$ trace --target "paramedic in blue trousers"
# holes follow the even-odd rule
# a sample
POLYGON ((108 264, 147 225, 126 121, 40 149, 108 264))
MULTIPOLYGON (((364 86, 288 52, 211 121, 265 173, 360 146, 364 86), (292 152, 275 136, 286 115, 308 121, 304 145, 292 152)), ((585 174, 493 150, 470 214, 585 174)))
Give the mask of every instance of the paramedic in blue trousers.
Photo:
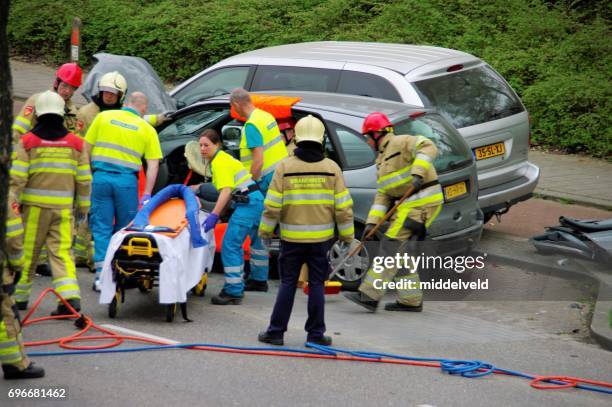
POLYGON ((279 271, 281 284, 267 330, 259 334, 258 341, 283 346, 283 339, 291 314, 301 267, 305 262, 308 267, 308 317, 305 327, 308 342, 329 346, 332 342, 330 337, 324 335, 326 328, 324 318, 324 283, 328 278, 330 269, 327 256, 337 226, 339 240, 346 246, 354 240, 353 202, 344 181, 341 169, 334 161, 324 157, 322 144, 325 130, 323 123, 318 119, 310 115, 299 120, 295 127, 296 150, 295 155, 281 162, 276 169, 264 203, 265 208, 260 222, 259 235, 262 239, 271 239, 276 225, 280 223, 280 236, 279 271))
MULTIPOLYGON (((253 180, 257 182, 262 194, 265 195, 271 182, 276 165, 288 156, 284 141, 274 116, 267 112, 255 107, 248 92, 240 87, 231 91, 230 100, 232 108, 242 117, 247 118, 242 130, 240 145, 240 160, 246 169, 251 173, 253 180)), ((261 291, 266 292, 268 288, 268 249, 252 241, 250 249, 250 274, 245 286, 245 291, 261 291)), ((227 232, 224 238, 228 238, 227 232)))
POLYGON ((127 102, 121 110, 112 110, 100 112, 95 118, 87 132, 85 139, 93 171, 93 176, 90 218, 89 220, 94 242, 94 260, 96 271, 96 279, 94 283, 94 290, 99 291, 99 280, 107 249, 113 233, 126 226, 136 215, 138 208, 138 175, 144 155, 146 162, 146 184, 141 204, 146 203, 151 197, 151 193, 155 183, 162 153, 158 137, 154 128, 141 117, 146 113, 148 102, 146 96, 140 92, 133 92, 128 98, 127 102))
POLYGON ((221 257, 224 269, 225 279, 224 287, 219 294, 210 300, 215 305, 241 304, 244 294, 243 269, 244 265, 242 245, 247 236, 251 237, 252 247, 263 247, 257 235, 258 226, 263 208, 263 196, 259 188, 241 162, 220 149, 220 136, 214 129, 206 129, 200 137, 200 149, 202 157, 210 163, 212 175, 212 183, 219 193, 219 197, 213 210, 203 223, 204 233, 213 229, 224 210, 231 201, 234 211, 229 220, 221 248, 221 257))

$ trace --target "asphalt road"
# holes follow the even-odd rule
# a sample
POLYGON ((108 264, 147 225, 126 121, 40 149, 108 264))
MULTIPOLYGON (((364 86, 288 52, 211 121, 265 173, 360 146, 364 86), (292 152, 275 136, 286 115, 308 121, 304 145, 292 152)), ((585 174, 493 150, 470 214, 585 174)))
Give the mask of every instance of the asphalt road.
MULTIPOLYGON (((450 376, 434 368, 368 363, 315 360, 180 350, 35 358, 47 371, 47 377, 38 381, 0 382, 0 404, 5 405, 152 406, 183 405, 330 405, 469 406, 492 405, 522 406, 529 405, 548 406, 609 405, 611 396, 578 390, 538 391, 530 387, 527 380, 499 375, 473 379, 450 376), (69 397, 64 401, 15 401, 7 398, 10 388, 67 386, 69 397)), ((565 298, 545 301, 471 301, 468 293, 459 301, 427 301, 423 314, 409 314, 381 311, 375 314, 365 312, 340 296, 328 296, 327 325, 335 346, 356 350, 370 350, 416 356, 483 360, 500 367, 529 373, 580 376, 612 382, 612 367, 610 353, 591 343, 585 325, 590 287, 565 280, 562 276, 543 277, 537 273, 487 261, 486 277, 490 278, 490 286, 500 289, 510 284, 516 289, 526 289, 543 278, 548 291, 561 292, 565 298)), ((99 324, 108 324, 185 343, 211 343, 245 346, 259 346, 255 335, 266 327, 276 291, 249 294, 243 305, 222 307, 210 305, 209 296, 218 291, 222 283, 221 275, 214 274, 205 298, 190 297, 189 308, 194 323, 164 322, 164 308, 156 303, 156 292, 145 294, 130 289, 116 319, 108 319, 106 306, 97 304, 97 297, 89 288, 93 276, 83 269, 79 275, 82 284, 84 311, 99 324)), ((303 348, 306 296, 299 292, 286 341, 288 347, 303 348)), ((26 341, 65 336, 75 333, 69 322, 51 322, 28 327, 25 332, 26 341)), ((51 283, 49 277, 36 277, 33 293, 39 293, 51 283)), ((40 314, 46 314, 54 307, 50 300, 42 304, 40 314)), ((38 351, 58 349, 50 346, 29 349, 38 351)))

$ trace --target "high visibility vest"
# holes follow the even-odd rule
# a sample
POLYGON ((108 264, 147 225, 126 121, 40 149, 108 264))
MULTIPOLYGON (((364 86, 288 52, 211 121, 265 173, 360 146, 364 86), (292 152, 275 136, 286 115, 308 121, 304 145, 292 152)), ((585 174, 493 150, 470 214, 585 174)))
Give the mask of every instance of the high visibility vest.
POLYGON ((218 150, 211 162, 212 182, 215 188, 219 191, 228 187, 234 190, 242 190, 254 183, 251 176, 247 171, 241 162, 237 160, 229 154, 223 151, 218 150))
POLYGON ((160 143, 155 129, 135 113, 129 110, 110 110, 99 113, 94 120, 86 135, 86 141, 93 146, 91 157, 92 167, 96 170, 104 170, 112 172, 129 173, 139 172, 142 162, 142 156, 146 159, 162 159, 160 143))
POLYGON ((283 139, 275 119, 271 114, 259 109, 255 109, 251 114, 245 124, 242 130, 240 146, 240 159, 247 171, 251 172, 252 158, 251 150, 247 148, 246 131, 246 126, 250 124, 254 125, 262 135, 263 141, 263 164, 261 172, 262 177, 273 172, 278 162, 287 157, 288 155, 283 139))

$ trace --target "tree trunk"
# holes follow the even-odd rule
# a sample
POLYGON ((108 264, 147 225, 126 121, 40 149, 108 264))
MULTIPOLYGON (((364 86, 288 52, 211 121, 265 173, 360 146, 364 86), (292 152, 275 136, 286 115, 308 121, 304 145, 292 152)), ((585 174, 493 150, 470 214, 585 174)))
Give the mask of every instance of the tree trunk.
POLYGON ((7 28, 10 0, 0 0, 0 150, 0 248, 0 261, 3 263, 6 258, 5 245, 6 223, 9 177, 10 161, 12 149, 12 137, 11 128, 13 119, 12 112, 12 82, 9 64, 8 47, 7 28))

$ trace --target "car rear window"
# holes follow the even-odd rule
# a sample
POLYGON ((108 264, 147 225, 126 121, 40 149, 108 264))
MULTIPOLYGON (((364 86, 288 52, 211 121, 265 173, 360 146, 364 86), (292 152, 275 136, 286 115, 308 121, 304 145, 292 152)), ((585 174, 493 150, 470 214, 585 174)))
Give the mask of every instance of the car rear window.
POLYGON ((311 91, 334 92, 338 83, 339 71, 331 69, 309 68, 290 66, 274 66, 260 65, 257 69, 252 83, 251 90, 255 91, 276 90, 296 90, 311 91))
POLYGON ((446 120, 439 115, 435 114, 426 114, 413 119, 401 121, 394 125, 395 133, 399 135, 406 134, 415 136, 421 135, 433 141, 438 149, 438 155, 434 163, 436 170, 439 174, 467 165, 472 162, 472 156, 469 148, 459 133, 454 129, 450 125, 446 120))
POLYGON ((352 71, 342 71, 337 92, 340 93, 348 94, 371 97, 401 102, 402 100, 398 92, 389 81, 379 76, 367 73, 352 71))
POLYGON ((438 109, 457 128, 461 128, 479 124, 513 115, 522 112, 524 109, 515 93, 495 71, 486 65, 467 70, 459 71, 446 75, 415 82, 414 84, 426 107, 432 107, 438 109))

